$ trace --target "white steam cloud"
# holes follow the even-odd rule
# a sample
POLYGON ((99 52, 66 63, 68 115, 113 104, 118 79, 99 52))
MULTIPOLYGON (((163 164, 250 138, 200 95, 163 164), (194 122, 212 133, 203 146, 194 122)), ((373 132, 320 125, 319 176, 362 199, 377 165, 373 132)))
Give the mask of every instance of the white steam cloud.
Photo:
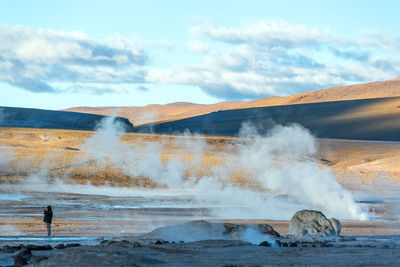
POLYGON ((340 185, 332 171, 328 168, 320 166, 314 159, 317 148, 314 138, 308 131, 299 125, 277 126, 266 135, 259 134, 256 127, 245 123, 240 132, 241 138, 235 146, 226 156, 226 163, 213 168, 206 174, 201 172, 189 175, 190 170, 202 168, 203 155, 209 148, 204 137, 187 133, 174 139, 175 145, 180 148, 175 154, 165 157, 165 147, 169 141, 162 138, 160 142, 137 142, 133 145, 120 141, 124 130, 115 118, 109 117, 104 120, 96 133, 83 144, 82 148, 85 152, 84 157, 79 159, 82 162, 94 160, 99 167, 111 166, 131 177, 146 177, 159 186, 159 188, 115 188, 118 193, 111 187, 101 186, 65 184, 59 181, 52 183, 46 190, 56 186, 60 190, 82 191, 87 194, 93 194, 96 190, 105 194, 118 194, 134 196, 140 192, 159 194, 161 186, 164 193, 168 191, 191 196, 192 201, 210 209, 213 216, 220 219, 289 219, 298 209, 316 209, 324 212, 327 216, 341 219, 368 220, 368 214, 355 200, 352 194, 340 185), (183 161, 182 157, 188 154, 192 155, 190 160, 183 161), (235 175, 242 179, 234 180, 235 175))

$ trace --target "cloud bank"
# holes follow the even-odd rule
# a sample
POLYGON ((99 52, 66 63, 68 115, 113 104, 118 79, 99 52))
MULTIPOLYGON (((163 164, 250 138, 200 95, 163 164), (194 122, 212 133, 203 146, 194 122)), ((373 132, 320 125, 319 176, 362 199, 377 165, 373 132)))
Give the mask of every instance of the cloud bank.
POLYGON ((68 32, 45 29, 37 29, 21 26, 0 25, 0 80, 28 91, 53 93, 64 92, 89 92, 95 94, 128 92, 123 86, 134 83, 137 90, 146 92, 150 84, 186 85, 198 87, 211 96, 222 99, 247 99, 277 95, 282 96, 335 86, 396 78, 400 77, 400 37, 375 30, 359 32, 350 37, 339 34, 328 28, 314 27, 290 23, 282 20, 260 20, 234 27, 218 26, 207 20, 198 20, 196 25, 188 29, 191 35, 183 49, 173 48, 173 40, 150 41, 139 43, 118 34, 103 40, 92 38, 81 32, 68 32), (175 63, 173 58, 180 58, 182 53, 189 56, 188 61, 197 63, 179 64, 175 63), (160 54, 154 51, 159 47, 173 60, 167 62, 161 61, 160 54))
POLYGON ((284 21, 266 21, 262 20, 236 27, 222 27, 208 22, 192 27, 190 31, 194 39, 187 44, 188 49, 202 58, 202 63, 195 65, 183 65, 168 69, 157 69, 149 71, 147 79, 152 82, 196 85, 212 96, 224 99, 242 99, 278 95, 282 96, 330 87, 362 82, 391 79, 400 76, 400 64, 398 50, 400 46, 399 38, 384 33, 370 32, 359 33, 350 38, 339 35, 326 28, 320 28, 294 24, 284 21), (381 36, 386 42, 377 41, 381 36))
POLYGON ((64 90, 80 91, 85 90, 98 94, 104 92, 118 92, 122 90, 115 84, 144 82, 144 72, 143 68, 148 62, 148 57, 133 41, 117 35, 104 40, 98 40, 88 37, 84 32, 68 32, 43 29, 36 29, 20 26, 0 25, 0 80, 20 88, 33 92, 47 92, 54 93, 64 90), (52 83, 67 83, 71 85, 61 87, 55 87, 52 83))

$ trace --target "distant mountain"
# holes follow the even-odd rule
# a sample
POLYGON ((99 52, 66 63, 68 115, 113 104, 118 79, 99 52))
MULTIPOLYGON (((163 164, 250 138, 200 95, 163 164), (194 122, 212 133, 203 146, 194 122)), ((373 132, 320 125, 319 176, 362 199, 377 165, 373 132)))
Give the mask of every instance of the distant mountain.
POLYGON ((141 107, 134 106, 120 107, 78 107, 66 109, 64 111, 71 111, 95 114, 104 115, 108 115, 113 114, 116 110, 118 115, 127 118, 135 125, 139 125, 153 122, 170 121, 204 114, 220 110, 231 109, 241 105, 242 101, 228 101, 209 105, 197 104, 185 102, 177 102, 164 105, 153 104, 141 107))
POLYGON ((310 130, 312 134, 319 138, 369 140, 392 141, 400 141, 400 97, 393 97, 389 98, 382 98, 336 101, 286 105, 227 110, 215 112, 199 116, 169 122, 148 124, 135 127, 135 131, 140 132, 165 133, 179 133, 189 130, 194 133, 214 135, 223 135, 232 136, 237 135, 243 122, 251 122, 260 128, 262 132, 266 132, 276 125, 288 125, 294 123, 300 124, 310 130))
MULTIPOLYGON (((95 130, 99 124, 106 116, 82 113, 62 111, 57 111, 37 109, 6 107, 0 107, 0 127, 18 127, 41 128, 62 129, 85 130, 95 130)), ((117 117, 116 120, 121 122, 125 127, 127 131, 132 131, 133 125, 125 118, 117 117)))
POLYGON ((135 126, 155 122, 163 122, 177 120, 223 110, 227 110, 248 108, 287 105, 333 101, 364 99, 380 98, 400 96, 400 78, 392 80, 337 87, 315 91, 284 97, 271 97, 258 99, 250 101, 227 101, 214 104, 206 105, 183 102, 179 102, 163 105, 149 105, 141 107, 132 106, 118 107, 78 107, 67 109, 65 111, 72 111, 103 115, 109 115, 118 110, 118 116, 128 118, 135 126))

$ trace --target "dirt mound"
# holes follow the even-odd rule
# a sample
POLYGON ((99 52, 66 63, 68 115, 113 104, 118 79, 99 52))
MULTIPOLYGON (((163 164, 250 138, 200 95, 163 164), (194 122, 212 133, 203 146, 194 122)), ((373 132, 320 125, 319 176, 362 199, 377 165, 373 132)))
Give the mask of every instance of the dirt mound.
POLYGON ((262 224, 249 226, 230 223, 214 223, 201 220, 202 221, 194 221, 183 224, 163 227, 157 229, 147 234, 140 236, 143 238, 159 239, 178 242, 178 241, 191 242, 202 240, 210 240, 214 239, 229 240, 238 240, 251 241, 249 236, 252 235, 266 236, 266 238, 279 237, 279 234, 270 225, 262 224))

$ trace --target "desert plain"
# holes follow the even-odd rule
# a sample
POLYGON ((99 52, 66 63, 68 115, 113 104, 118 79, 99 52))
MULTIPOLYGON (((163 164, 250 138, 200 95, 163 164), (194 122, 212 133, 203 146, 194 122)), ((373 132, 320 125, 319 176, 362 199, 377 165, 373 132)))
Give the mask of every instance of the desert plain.
MULTIPOLYGON (((325 265, 315 254, 323 254, 327 264, 346 265, 352 257, 360 257, 356 263, 360 265, 381 262, 393 265, 399 258, 399 172, 400 146, 398 142, 316 139, 305 129, 298 126, 283 127, 271 135, 244 134, 239 137, 217 136, 203 136, 189 133, 172 135, 125 133, 109 121, 97 132, 87 131, 21 128, 0 128, 1 156, 0 241, 3 245, 32 244, 52 244, 74 242, 85 246, 78 248, 67 248, 63 254, 58 250, 44 255, 50 258, 36 264, 71 264, 68 255, 75 252, 96 253, 104 248, 99 243, 103 240, 117 240, 107 255, 114 255, 117 250, 126 252, 130 261, 120 261, 121 267, 133 261, 138 266, 156 265, 161 266, 220 266, 224 264, 265 265, 325 265), (173 239, 155 246, 156 238, 144 240, 142 235, 160 227, 200 220, 248 225, 269 224, 282 235, 287 234, 290 217, 299 209, 316 209, 341 220, 342 226, 341 236, 350 240, 325 247, 304 245, 291 248, 256 248, 261 237, 253 237, 240 241, 206 241, 199 237, 188 238, 185 244, 173 239), (43 208, 51 204, 54 209, 53 237, 47 238, 43 217, 43 208), (257 154, 263 144, 279 144, 264 154, 257 154), (284 180, 284 184, 276 184, 265 172, 284 180), (138 240, 142 246, 133 252, 129 250, 138 240), (140 260, 144 254, 155 260, 140 260), (193 251, 202 251, 202 257, 193 251), (280 138, 290 136, 293 140, 280 138), (309 180, 307 175, 316 177, 309 180), (234 253, 246 255, 238 257, 234 253), (257 260, 249 261, 252 256, 257 260)), ((1 265, 13 265, 9 254, 1 253, 1 265)))

